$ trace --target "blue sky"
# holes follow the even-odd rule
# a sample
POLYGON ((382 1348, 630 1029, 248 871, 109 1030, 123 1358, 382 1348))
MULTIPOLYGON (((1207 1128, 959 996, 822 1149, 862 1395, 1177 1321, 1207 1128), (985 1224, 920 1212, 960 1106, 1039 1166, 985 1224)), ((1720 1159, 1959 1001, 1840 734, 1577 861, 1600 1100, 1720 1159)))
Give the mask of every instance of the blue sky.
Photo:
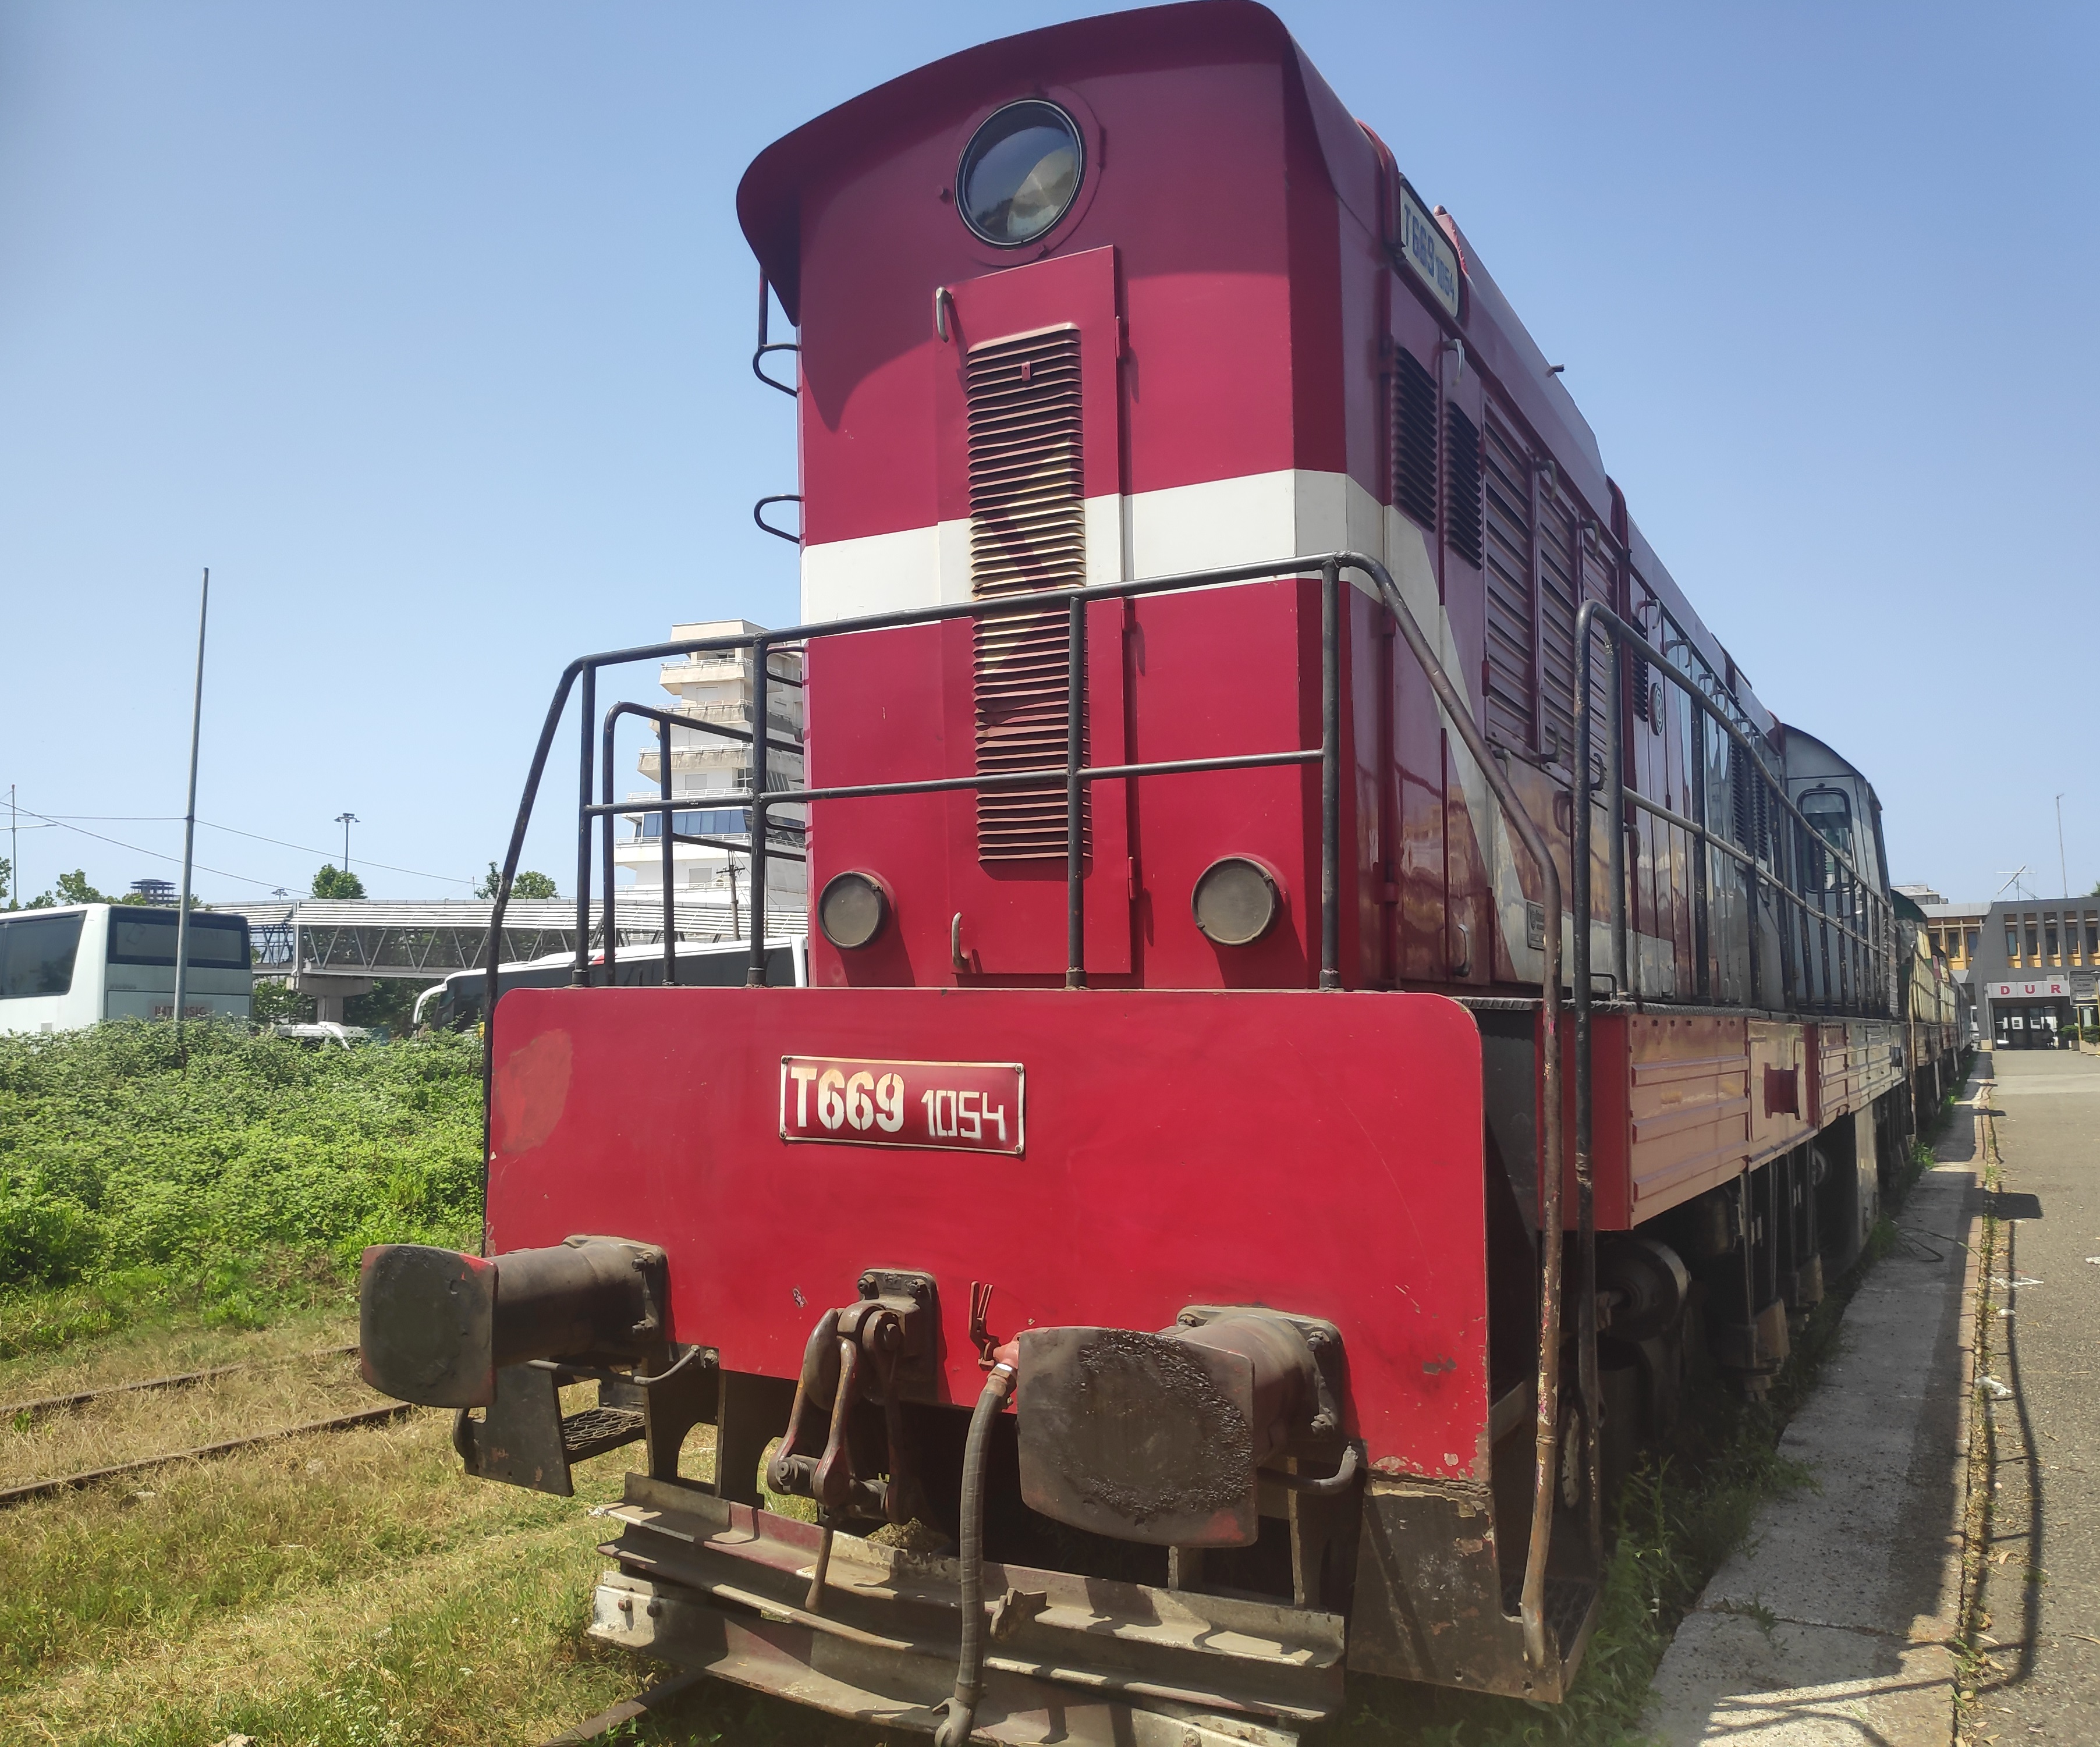
MULTIPOLYGON (((794 616, 793 553, 752 529, 751 501, 794 484, 790 408, 748 375, 756 277, 731 210, 742 168, 772 138, 870 84, 968 43, 1088 10, 1054 7, 102 4, 11 0, 0 26, 0 790, 137 850, 51 827, 20 836, 27 890, 75 866, 119 889, 179 851, 196 576, 214 576, 200 816, 298 848, 201 829, 199 889, 222 899, 303 887, 354 810, 353 854, 375 895, 453 895, 500 853, 547 691, 571 655, 660 637, 674 620, 794 616)), ((2100 878, 2100 797, 2093 715, 2100 285, 2098 14, 2091 7, 1306 5, 1282 11, 1343 99, 1389 143, 1418 189, 1452 210, 1586 411, 1638 520, 1768 704, 1854 757, 1882 792, 1896 876, 1983 898, 2022 862, 2057 885, 2056 793, 2076 889, 2100 878)), ((554 807, 544 808, 527 858, 570 884, 574 850, 554 807)))

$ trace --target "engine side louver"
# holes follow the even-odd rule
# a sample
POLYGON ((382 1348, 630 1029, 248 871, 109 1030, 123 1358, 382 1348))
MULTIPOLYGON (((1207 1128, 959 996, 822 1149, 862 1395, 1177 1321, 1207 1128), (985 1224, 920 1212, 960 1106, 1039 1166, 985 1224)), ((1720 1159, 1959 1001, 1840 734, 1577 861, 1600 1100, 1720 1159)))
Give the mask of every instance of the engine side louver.
MULTIPOLYGON (((1061 328, 973 347, 965 361, 973 593, 980 599, 1083 585, 1086 575, 1079 332, 1061 328)), ((1068 615, 1053 610, 978 621, 974 627, 973 667, 977 770, 981 774, 1060 766, 1066 757, 1068 615)), ((986 862, 1065 857, 1066 849, 1065 801, 1062 781, 1044 786, 978 792, 977 810, 979 858, 986 862)))
POLYGON ((1396 353, 1392 411, 1393 503, 1428 530, 1435 528, 1436 464, 1436 383, 1428 371, 1412 354, 1402 348, 1396 353))
POLYGON ((1451 549, 1473 566, 1480 565, 1482 554, 1481 479, 1479 430, 1471 420, 1455 405, 1447 408, 1445 472, 1446 539, 1451 549))

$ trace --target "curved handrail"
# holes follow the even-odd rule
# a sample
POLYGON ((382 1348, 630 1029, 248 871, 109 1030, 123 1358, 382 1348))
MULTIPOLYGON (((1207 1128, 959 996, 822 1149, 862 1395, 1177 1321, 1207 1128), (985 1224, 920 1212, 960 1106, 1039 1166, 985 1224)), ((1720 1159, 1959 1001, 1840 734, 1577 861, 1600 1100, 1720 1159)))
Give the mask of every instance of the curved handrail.
MULTIPOLYGON (((1339 630, 1335 578, 1346 569, 1369 579, 1437 699, 1451 729, 1476 763, 1510 830, 1537 867, 1549 919, 1542 948, 1541 1305, 1533 1515, 1520 1608, 1528 1659, 1542 1669, 1547 1661, 1542 1599, 1556 1480, 1563 1283, 1563 1084, 1560 1030, 1563 895, 1553 858, 1385 566, 1362 553, 1341 551, 1123 582, 1062 589, 868 615, 744 636, 682 640, 580 658, 565 668, 542 729, 505 859, 491 924, 484 1069, 484 1170, 501 922, 548 752, 571 690, 580 677, 583 692, 578 854, 579 951, 587 977, 588 896, 590 881, 591 774, 596 673, 600 668, 682 655, 749 649, 756 655, 755 712, 761 722, 768 651, 779 645, 956 619, 1005 616, 1055 607, 1073 613, 1088 602, 1321 572, 1323 577, 1323 706, 1327 724, 1321 748, 1323 827, 1322 987, 1339 987, 1337 949, 1339 904, 1333 867, 1339 824, 1339 630)), ((823 791, 769 791, 762 779, 765 735, 753 739, 753 810, 823 798, 823 791)), ((1035 773, 1003 773, 1001 780, 1148 774, 1144 765, 1079 773, 1069 763, 1035 773)), ((753 933, 760 940, 765 832, 754 820, 753 933)), ((879 787, 894 791, 973 784, 977 778, 879 787)), ((1301 753, 1270 755, 1264 762, 1307 758, 1301 753)))

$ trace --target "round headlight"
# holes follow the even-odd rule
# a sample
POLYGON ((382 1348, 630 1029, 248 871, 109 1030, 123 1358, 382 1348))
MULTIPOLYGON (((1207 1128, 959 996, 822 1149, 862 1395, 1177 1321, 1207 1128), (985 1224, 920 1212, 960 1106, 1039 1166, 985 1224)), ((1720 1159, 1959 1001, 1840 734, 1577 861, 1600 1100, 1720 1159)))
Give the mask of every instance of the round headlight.
POLYGON ((1273 924, 1281 905, 1276 883, 1264 867, 1247 858, 1231 855, 1213 863, 1197 880, 1191 898, 1193 917, 1199 931, 1216 945, 1233 946, 1249 944, 1260 938, 1273 924))
POLYGON ((823 934, 833 946, 847 951, 865 946, 875 939, 886 924, 889 906, 885 888, 872 875, 856 871, 840 873, 825 885, 818 903, 818 921, 823 934))
POLYGON ((963 153, 957 174, 957 205, 964 222, 977 236, 992 245, 1011 247, 1026 244, 1043 236, 1065 214, 1077 194, 1083 171, 1083 147, 1077 126, 1062 109, 1047 101, 1031 99, 1010 104, 996 112, 978 127, 963 153))

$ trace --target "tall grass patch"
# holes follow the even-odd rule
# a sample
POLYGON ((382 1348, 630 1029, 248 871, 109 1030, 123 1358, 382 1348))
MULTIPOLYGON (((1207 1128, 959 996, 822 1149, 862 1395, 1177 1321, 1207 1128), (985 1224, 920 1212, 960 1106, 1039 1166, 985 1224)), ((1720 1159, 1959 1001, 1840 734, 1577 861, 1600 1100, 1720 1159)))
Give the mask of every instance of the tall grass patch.
POLYGON ((471 1038, 443 1035, 350 1051, 314 1048, 231 1025, 188 1026, 181 1053, 171 1026, 123 1021, 72 1034, 0 1037, 0 1357, 106 1332, 175 1299, 237 1321, 258 1320, 272 1304, 341 1278, 365 1243, 417 1240, 472 1247, 479 1236, 481 1114, 479 1044, 471 1038))

